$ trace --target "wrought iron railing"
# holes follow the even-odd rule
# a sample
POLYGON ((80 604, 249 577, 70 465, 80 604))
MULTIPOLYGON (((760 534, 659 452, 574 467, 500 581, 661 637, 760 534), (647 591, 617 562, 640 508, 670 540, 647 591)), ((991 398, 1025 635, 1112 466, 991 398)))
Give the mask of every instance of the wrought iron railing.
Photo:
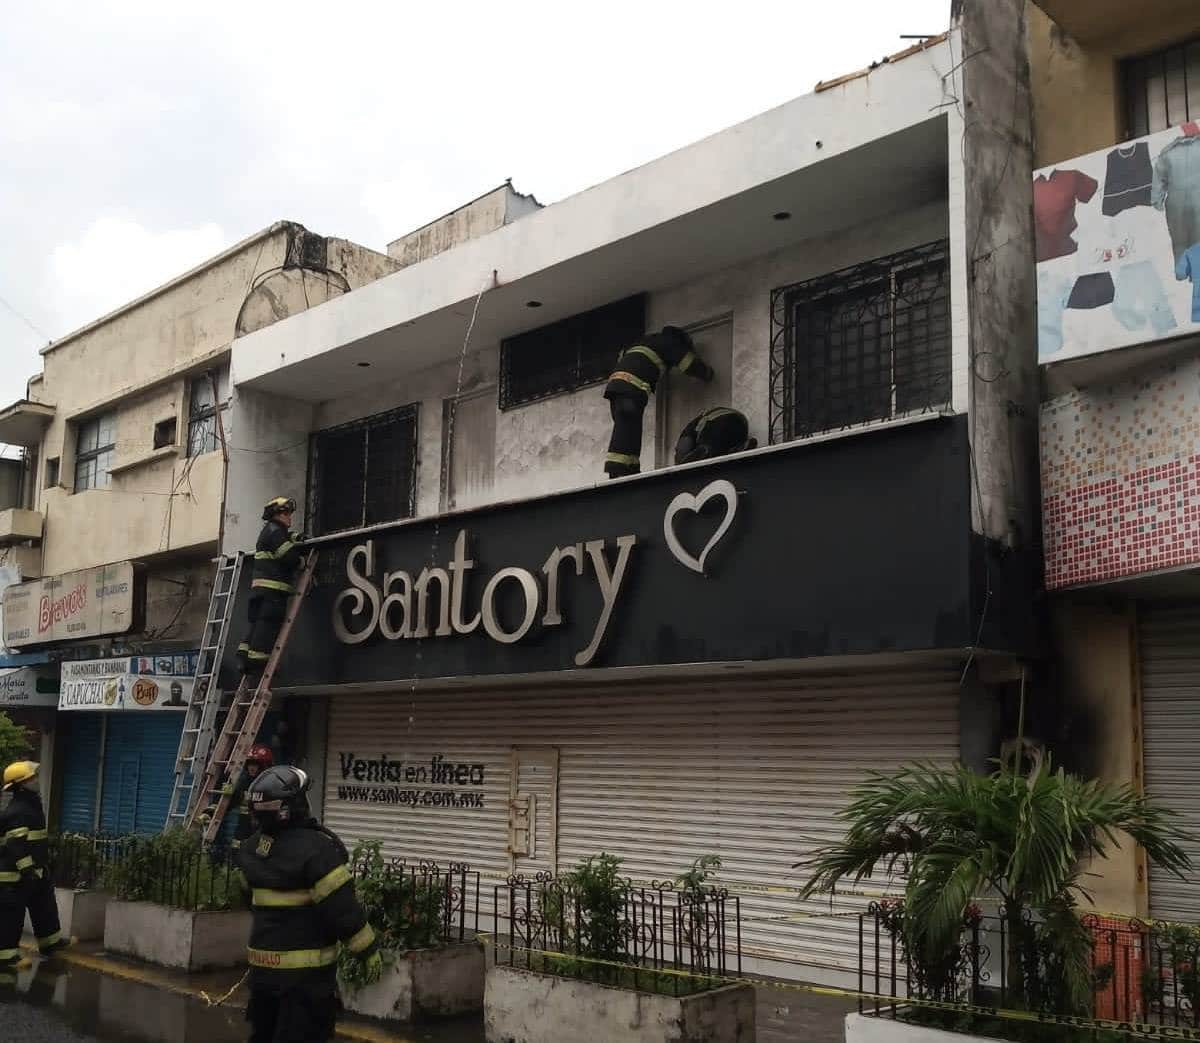
MULTIPOLYGON (((249 889, 234 859, 233 847, 218 846, 202 850, 199 837, 177 832, 156 836, 93 837, 93 853, 81 855, 83 861, 74 863, 90 873, 98 866, 95 876, 96 886, 124 900, 149 902, 192 911, 225 911, 246 908, 249 903, 249 889)), ((57 875, 71 872, 55 866, 53 872, 57 875)))
MULTIPOLYGON (((935 961, 914 958, 905 945, 904 904, 897 901, 874 903, 859 919, 858 1009, 885 1017, 912 1016, 906 1005, 920 1009, 921 1001, 1033 1012, 1051 1019, 1071 1015, 1124 1024, 1200 1028, 1200 925, 1155 922, 1085 913, 1080 920, 1087 937, 1087 962, 1090 1010, 1068 1009, 1062 951, 1054 936, 1057 928, 1028 916, 983 915, 976 906, 967 910, 957 945, 935 961)), ((1134 1028, 1106 1038, 1155 1038, 1134 1028)), ((1047 1040, 1061 1038, 1062 1025, 1046 1024, 1047 1040)), ((941 1012, 948 1018, 956 1017, 953 1009, 941 1012)))
POLYGON ((387 865, 383 873, 371 872, 369 860, 363 859, 352 867, 359 899, 367 907, 369 920, 380 935, 382 947, 403 951, 468 941, 480 935, 481 874, 465 863, 451 862, 445 865, 428 859, 411 862, 397 857, 387 865))
POLYGON ((494 888, 498 964, 656 993, 686 995, 713 987, 742 972, 740 898, 723 889, 710 887, 680 888, 667 881, 647 887, 623 883, 609 893, 588 892, 571 881, 540 874, 531 879, 516 875, 494 888))

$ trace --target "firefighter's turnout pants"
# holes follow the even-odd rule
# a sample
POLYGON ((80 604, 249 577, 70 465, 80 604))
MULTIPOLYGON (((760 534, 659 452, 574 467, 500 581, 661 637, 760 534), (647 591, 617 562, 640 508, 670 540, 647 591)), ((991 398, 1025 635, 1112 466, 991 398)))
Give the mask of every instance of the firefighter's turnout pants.
POLYGON ((239 645, 238 654, 247 673, 261 673, 273 649, 283 624, 290 595, 284 592, 265 589, 254 589, 251 594, 248 607, 248 629, 244 641, 239 645))

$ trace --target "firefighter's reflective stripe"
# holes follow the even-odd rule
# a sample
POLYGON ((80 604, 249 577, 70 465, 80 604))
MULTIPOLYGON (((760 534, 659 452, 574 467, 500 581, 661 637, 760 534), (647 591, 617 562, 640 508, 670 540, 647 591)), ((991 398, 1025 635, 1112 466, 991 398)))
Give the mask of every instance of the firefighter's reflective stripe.
POLYGON ((19 948, 14 948, 10 949, 0 949, 0 962, 6 962, 16 960, 20 958, 20 952, 19 948))
POLYGON ((371 926, 367 924, 350 938, 345 943, 350 952, 356 954, 361 952, 370 946, 375 940, 375 934, 371 926))
POLYGON ((56 931, 51 934, 44 937, 38 937, 36 940, 40 950, 44 950, 59 943, 62 939, 61 931, 56 931))
POLYGON ((610 452, 606 454, 606 462, 636 467, 640 465, 640 457, 628 454, 610 452))
POLYGON ((689 350, 680 360, 676 367, 679 372, 686 373, 688 370, 697 360, 695 353, 689 350))
POLYGON ((20 872, 0 871, 0 884, 9 883, 19 883, 21 879, 20 872))
POLYGON ((48 839, 48 831, 44 829, 30 829, 27 834, 27 839, 31 841, 45 840, 48 839))
POLYGON ((275 580, 259 578, 255 578, 252 582, 251 587, 257 589, 262 589, 273 590, 289 594, 293 592, 293 586, 287 582, 275 580))
POLYGON ((17 860, 15 864, 18 871, 21 871, 32 868, 34 864, 33 858, 30 856, 26 856, 17 860))
POLYGON ((28 837, 30 830, 26 827, 19 827, 8 831, 4 834, 2 840, 6 842, 13 839, 18 839, 28 837))
POLYGON ((296 541, 288 539, 273 551, 267 550, 262 550, 256 551, 254 556, 255 560, 274 560, 281 559, 289 552, 298 545, 296 541))
POLYGON ((352 878, 347 866, 343 864, 337 867, 315 883, 310 890, 311 898, 314 903, 320 903, 346 884, 350 882, 352 878))
POLYGON ((269 653, 252 650, 246 651, 246 660, 265 661, 269 659, 269 653))
POLYGON ((333 946, 319 949, 276 951, 247 948, 247 960, 251 966, 270 969, 290 970, 319 968, 334 965, 337 959, 337 947, 333 946))
POLYGON ((299 907, 313 904, 313 896, 311 890, 280 890, 264 888, 253 888, 252 893, 252 902, 254 906, 263 907, 299 907))
POLYGON ((719 407, 710 410, 705 413, 699 418, 696 429, 697 437, 702 433, 707 424, 720 417, 728 415, 736 415, 736 411, 728 408, 719 407))
POLYGON ((610 378, 611 381, 621 381, 627 383, 648 395, 653 393, 654 389, 650 383, 626 371, 615 371, 610 378))
POLYGON ((638 354, 648 359, 657 367, 660 376, 666 373, 668 367, 659 354, 648 347, 644 346, 635 346, 628 349, 625 354, 638 354))

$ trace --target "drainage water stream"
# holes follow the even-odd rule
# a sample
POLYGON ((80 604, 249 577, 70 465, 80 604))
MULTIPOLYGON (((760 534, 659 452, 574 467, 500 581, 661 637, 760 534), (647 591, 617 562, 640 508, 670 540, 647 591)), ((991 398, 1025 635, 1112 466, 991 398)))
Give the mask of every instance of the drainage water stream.
MULTIPOLYGON (((238 1006, 210 1006, 199 1000, 138 983, 111 977, 83 968, 36 961, 34 966, 18 973, 16 982, 0 980, 0 1040, 27 1043, 240 1043, 248 1038, 248 1027, 238 1006)), ((393 1032, 372 1026, 369 1038, 376 1041, 394 1040, 398 1043, 482 1043, 482 1025, 475 1021, 434 1027, 399 1027, 393 1032)))

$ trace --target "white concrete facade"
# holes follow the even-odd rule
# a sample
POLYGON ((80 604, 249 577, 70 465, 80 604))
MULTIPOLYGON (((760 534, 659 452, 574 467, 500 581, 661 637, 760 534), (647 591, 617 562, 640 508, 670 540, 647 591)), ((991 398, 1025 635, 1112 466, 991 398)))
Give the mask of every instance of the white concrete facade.
MULTIPOLYGON (((966 413, 970 394, 960 117, 947 98, 958 39, 953 35, 892 63, 799 99, 398 271, 353 294, 239 339, 233 351, 234 419, 237 449, 231 462, 226 515, 227 550, 253 544, 264 489, 304 498, 309 433, 413 403, 420 407, 416 516, 436 514, 444 503, 445 403, 464 393, 496 393, 502 339, 635 293, 646 294, 646 328, 727 323, 731 357, 727 403, 744 412, 761 447, 769 444, 771 295, 773 289, 937 240, 949 240, 950 259, 952 367, 949 411, 966 413)), ((496 413, 490 503, 527 498, 599 482, 611 420, 601 386, 594 385, 496 413)), ((669 385, 647 410, 642 459, 643 471, 669 460, 676 435, 655 413, 668 405, 669 385)))

